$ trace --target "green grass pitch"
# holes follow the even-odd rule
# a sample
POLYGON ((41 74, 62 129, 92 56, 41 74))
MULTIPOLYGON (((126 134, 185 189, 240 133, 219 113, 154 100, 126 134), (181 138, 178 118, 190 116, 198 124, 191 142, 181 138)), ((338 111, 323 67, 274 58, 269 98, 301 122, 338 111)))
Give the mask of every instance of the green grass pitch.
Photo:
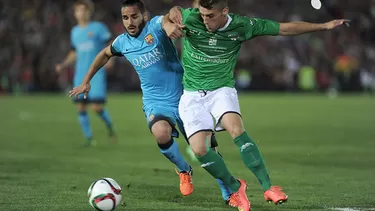
MULTIPOLYGON (((90 117, 95 138, 99 142, 95 148, 84 149, 79 146, 83 141, 75 109, 68 97, 60 96, 41 95, 25 97, 0 97, 0 211, 70 211, 93 210, 88 203, 87 189, 94 180, 103 177, 112 177, 123 187, 123 204, 116 210, 123 211, 163 210, 200 211, 213 210, 217 211, 234 210, 225 205, 215 180, 194 162, 189 161, 195 170, 194 177, 195 191, 190 197, 182 197, 179 192, 179 182, 173 166, 160 154, 156 144, 148 130, 141 106, 141 96, 136 94, 128 95, 110 95, 108 107, 119 136, 119 144, 113 145, 107 139, 107 134, 103 124, 96 115, 91 112, 90 117)), ((291 201, 283 205, 277 206, 264 202, 260 186, 250 171, 246 169, 239 157, 239 152, 227 133, 218 134, 220 149, 232 174, 246 180, 249 185, 248 195, 254 211, 263 211, 332 210, 329 208, 349 207, 353 210, 375 210, 375 99, 368 96, 341 96, 335 99, 314 95, 281 95, 259 94, 253 95, 241 94, 240 98, 243 117, 247 131, 257 141, 262 152, 274 184, 283 186, 291 201)), ((182 138, 178 139, 181 150, 185 154, 186 143, 182 138)))

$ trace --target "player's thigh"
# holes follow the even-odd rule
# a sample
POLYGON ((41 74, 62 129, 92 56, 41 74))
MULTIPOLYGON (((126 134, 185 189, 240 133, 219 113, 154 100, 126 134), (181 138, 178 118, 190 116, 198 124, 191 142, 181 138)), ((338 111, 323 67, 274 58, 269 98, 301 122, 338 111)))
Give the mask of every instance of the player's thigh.
POLYGON ((184 127, 187 137, 189 138, 195 134, 202 131, 213 131, 214 127, 214 123, 211 115, 204 107, 202 99, 199 98, 199 96, 195 96, 184 93, 181 97, 179 105, 179 114, 183 122, 184 127))
MULTIPOLYGON (((185 139, 189 145, 190 145, 183 123, 182 119, 180 118, 179 114, 176 114, 176 121, 179 128, 181 134, 185 139)), ((210 144, 211 148, 215 148, 218 147, 218 143, 216 139, 216 137, 214 133, 212 133, 210 144)))
POLYGON ((103 104, 101 105, 105 104, 107 99, 106 92, 102 90, 92 90, 91 92, 91 89, 87 96, 87 98, 90 102, 92 104, 103 104))
POLYGON ((73 99, 74 104, 76 105, 77 111, 78 112, 83 112, 87 111, 87 101, 86 101, 83 99, 73 99))
POLYGON ((221 127, 225 129, 230 135, 233 139, 239 136, 245 131, 244 128, 241 116, 239 114, 235 113, 227 113, 223 115, 220 122, 221 127))
POLYGON ((98 113, 102 111, 103 111, 105 104, 104 106, 105 101, 103 99, 103 102, 91 102, 91 109, 94 111, 98 113))
POLYGON ((229 127, 237 128, 237 126, 242 126, 241 115, 238 97, 236 89, 227 87, 225 87, 214 91, 210 104, 210 110, 215 119, 217 123, 216 127, 216 131, 221 131, 225 129, 230 129, 229 127))

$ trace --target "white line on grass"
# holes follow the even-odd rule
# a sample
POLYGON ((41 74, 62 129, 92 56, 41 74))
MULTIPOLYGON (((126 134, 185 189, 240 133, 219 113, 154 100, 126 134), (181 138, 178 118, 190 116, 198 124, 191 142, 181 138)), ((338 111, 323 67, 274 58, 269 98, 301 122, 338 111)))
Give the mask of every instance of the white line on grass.
POLYGON ((351 208, 347 207, 345 208, 330 208, 331 210, 340 211, 375 211, 375 208, 351 208))

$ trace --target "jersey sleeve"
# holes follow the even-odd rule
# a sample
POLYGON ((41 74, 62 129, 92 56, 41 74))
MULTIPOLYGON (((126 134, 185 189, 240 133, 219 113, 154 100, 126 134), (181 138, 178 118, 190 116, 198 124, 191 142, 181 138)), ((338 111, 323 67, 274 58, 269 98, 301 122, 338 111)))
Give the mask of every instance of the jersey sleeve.
POLYGON ((123 35, 120 35, 112 42, 111 47, 111 53, 115 56, 121 57, 123 56, 122 52, 123 40, 123 35))
POLYGON ((198 10, 194 8, 185 8, 187 9, 183 8, 180 8, 182 15, 182 22, 184 25, 187 19, 194 10, 198 10))
POLYGON ((162 24, 164 16, 156 16, 150 20, 150 26, 154 32, 161 32, 163 31, 162 24))
POLYGON ((108 42, 111 38, 111 33, 105 24, 101 23, 98 23, 99 39, 103 42, 108 42))
POLYGON ((274 36, 279 34, 279 32, 280 24, 277 22, 269 20, 264 19, 252 18, 244 17, 243 19, 245 26, 245 37, 246 39, 250 39, 259 36, 272 35, 274 36))

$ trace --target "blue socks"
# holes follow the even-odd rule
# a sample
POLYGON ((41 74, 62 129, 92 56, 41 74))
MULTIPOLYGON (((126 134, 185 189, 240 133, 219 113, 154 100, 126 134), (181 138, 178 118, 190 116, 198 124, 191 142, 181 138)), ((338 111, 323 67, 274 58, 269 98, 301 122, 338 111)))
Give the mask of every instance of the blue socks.
POLYGON ((165 144, 158 144, 159 147, 161 152, 173 163, 174 163, 179 171, 179 172, 186 171, 184 172, 188 172, 192 169, 191 168, 187 162, 186 162, 181 153, 178 146, 177 142, 175 142, 173 138, 167 143, 165 144))
MULTIPOLYGON (((79 121, 80 124, 85 137, 88 141, 92 141, 92 132, 90 124, 89 116, 87 111, 82 111, 78 113, 79 121)), ((108 129, 110 135, 114 135, 114 132, 112 126, 112 122, 110 117, 109 114, 106 109, 104 109, 98 112, 97 111, 98 116, 103 120, 105 124, 108 129)))
MULTIPOLYGON (((218 183, 222 193, 222 196, 225 201, 229 200, 229 198, 233 192, 232 191, 229 187, 225 185, 223 181, 219 179, 216 179, 218 183)), ((223 159, 223 156, 215 149, 214 151, 218 153, 223 159)))
POLYGON ((111 135, 114 132, 112 126, 112 122, 109 114, 107 110, 105 109, 102 110, 97 113, 104 122, 110 133, 111 135))
POLYGON ((92 131, 90 125, 90 123, 87 111, 81 111, 83 112, 79 112, 79 121, 83 132, 86 139, 90 141, 91 141, 92 137, 92 131))
MULTIPOLYGON (((179 172, 186 171, 184 172, 188 172, 192 169, 191 168, 187 162, 186 162, 181 153, 178 146, 177 142, 175 142, 173 138, 167 143, 165 144, 158 144, 159 147, 161 152, 173 163, 174 163, 179 171, 179 172)), ((231 189, 224 184, 224 182, 219 179, 217 179, 217 181, 221 190, 223 199, 226 201, 228 200, 232 193, 231 189)), ((218 154, 221 156, 219 153, 218 154)))
POLYGON ((222 180, 218 179, 216 179, 218 183, 221 190, 223 199, 226 201, 227 201, 233 192, 232 192, 230 188, 226 186, 222 180))

